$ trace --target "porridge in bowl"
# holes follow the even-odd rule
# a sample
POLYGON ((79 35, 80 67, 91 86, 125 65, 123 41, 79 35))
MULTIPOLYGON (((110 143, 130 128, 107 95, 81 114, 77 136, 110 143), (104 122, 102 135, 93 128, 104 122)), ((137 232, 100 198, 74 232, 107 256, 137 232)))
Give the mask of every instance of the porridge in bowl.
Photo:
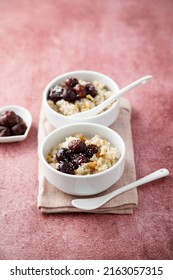
POLYGON ((108 169, 112 166, 119 160, 120 156, 120 152, 117 147, 112 147, 109 141, 106 140, 97 135, 89 139, 84 136, 85 135, 77 134, 76 135, 67 137, 64 142, 58 144, 52 148, 47 157, 47 162, 55 169, 61 172, 74 175, 89 175, 101 172, 108 169))
POLYGON ((42 171, 47 181, 54 186, 64 192, 75 195, 91 195, 99 193, 107 189, 120 179, 124 171, 126 149, 124 141, 120 135, 112 129, 100 124, 90 123, 84 123, 73 123, 57 128, 47 135, 39 147, 39 155, 42 171))
POLYGON ((47 98, 47 101, 50 107, 55 111, 63 115, 68 116, 84 111, 91 109, 98 105, 111 96, 112 92, 103 84, 97 81, 93 81, 92 83, 72 77, 66 79, 64 84, 60 85, 58 84, 50 88, 47 98))

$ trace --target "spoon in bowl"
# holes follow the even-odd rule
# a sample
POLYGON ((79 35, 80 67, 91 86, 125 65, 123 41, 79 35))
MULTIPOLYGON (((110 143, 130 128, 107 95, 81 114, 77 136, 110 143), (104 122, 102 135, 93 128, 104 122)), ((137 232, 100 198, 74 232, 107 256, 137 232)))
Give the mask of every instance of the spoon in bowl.
POLYGON ((100 207, 113 198, 119 195, 120 194, 137 187, 141 186, 141 185, 155 180, 169 175, 169 171, 167 169, 163 168, 162 168, 138 180, 120 188, 112 192, 102 196, 91 198, 89 198, 75 199, 71 202, 74 207, 84 210, 92 210, 96 209, 100 207))
POLYGON ((69 116, 69 117, 74 118, 79 118, 77 117, 83 118, 88 117, 88 113, 90 117, 98 114, 99 113, 109 105, 120 97, 124 95, 125 93, 138 86, 142 84, 144 84, 152 79, 152 76, 150 75, 148 75, 133 82, 122 89, 117 93, 112 95, 104 101, 95 107, 89 110, 77 113, 69 116))

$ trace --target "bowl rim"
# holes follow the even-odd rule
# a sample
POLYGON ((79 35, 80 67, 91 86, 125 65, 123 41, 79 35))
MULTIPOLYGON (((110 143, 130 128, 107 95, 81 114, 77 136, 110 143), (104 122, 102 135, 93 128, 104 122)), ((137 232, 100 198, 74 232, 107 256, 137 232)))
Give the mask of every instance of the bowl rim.
POLYGON ((82 123, 78 122, 80 123, 71 124, 62 126, 62 127, 57 128, 51 132, 45 137, 40 146, 39 151, 39 156, 41 160, 50 171, 56 174, 58 173, 59 174, 64 177, 77 179, 78 178, 92 178, 100 176, 102 176, 107 173, 111 172, 112 170, 116 168, 116 166, 120 165, 122 161, 123 161, 125 157, 126 149, 125 143, 123 139, 117 132, 110 128, 103 125, 98 124, 94 123, 82 123), (114 165, 109 168, 105 170, 94 174, 82 175, 77 175, 65 173, 59 171, 50 166, 46 160, 43 154, 43 149, 45 144, 52 136, 53 135, 60 132, 65 129, 68 129, 68 127, 77 126, 79 125, 86 126, 92 126, 97 127, 101 129, 106 129, 104 130, 110 131, 121 141, 123 149, 122 149, 121 153, 120 158, 114 165))
MULTIPOLYGON (((48 83, 44 89, 43 94, 43 103, 46 108, 46 109, 50 110, 52 114, 56 117, 57 115, 61 117, 61 118, 68 119, 70 116, 70 119, 73 119, 73 115, 67 116, 64 115, 58 112, 57 112, 50 107, 47 101, 47 97, 48 91, 53 84, 57 82, 58 79, 64 78, 73 74, 83 74, 88 73, 100 75, 100 76, 113 82, 118 91, 120 90, 118 85, 112 78, 107 75, 100 72, 95 71, 91 70, 73 70, 75 71, 66 72, 60 75, 55 77, 51 80, 48 83)), ((119 102, 119 98, 114 102, 113 102, 111 107, 97 115, 83 118, 83 120, 89 120, 95 118, 97 119, 98 117, 106 115, 110 111, 114 109, 114 107, 118 106, 119 102)), ((88 111, 89 113, 89 110, 88 111)))

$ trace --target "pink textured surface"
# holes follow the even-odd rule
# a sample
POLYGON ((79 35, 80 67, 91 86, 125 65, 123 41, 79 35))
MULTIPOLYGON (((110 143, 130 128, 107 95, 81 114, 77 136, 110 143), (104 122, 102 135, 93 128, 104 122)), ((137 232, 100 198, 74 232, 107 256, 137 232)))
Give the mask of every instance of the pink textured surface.
POLYGON ((172 79, 173 65, 173 19, 172 15, 173 5, 172 0, 138 0, 125 1, 111 0, 104 1, 64 0, 55 1, 17 0, 10 1, 0 0, 0 63, 1 67, 0 76, 1 92, 0 106, 11 104, 21 105, 29 109, 33 117, 33 124, 29 136, 25 142, 9 144, 0 144, 0 193, 1 197, 0 206, 0 259, 173 259, 173 182, 172 175, 173 153, 173 83, 172 79), (170 177, 152 183, 139 189, 139 204, 133 215, 60 214, 56 215, 44 215, 39 212, 36 205, 38 186, 37 171, 37 139, 38 119, 41 105, 42 93, 47 82, 57 75, 76 69, 92 69, 109 75, 116 80, 121 88, 132 81, 144 75, 151 74, 155 77, 151 83, 134 90, 126 95, 132 104, 132 123, 137 179, 157 169, 164 167, 170 169, 170 177))

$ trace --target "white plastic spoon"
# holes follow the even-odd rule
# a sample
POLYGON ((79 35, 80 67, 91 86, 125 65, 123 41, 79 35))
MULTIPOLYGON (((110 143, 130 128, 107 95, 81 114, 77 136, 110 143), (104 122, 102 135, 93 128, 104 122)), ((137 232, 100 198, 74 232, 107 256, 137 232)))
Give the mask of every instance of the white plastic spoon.
POLYGON ((77 113, 69 116, 71 118, 79 118, 77 117, 83 118, 88 117, 88 115, 89 113, 89 116, 93 116, 99 113, 109 105, 120 97, 122 96, 127 92, 134 88, 151 80, 152 78, 152 76, 150 75, 139 79, 132 83, 128 85, 122 89, 117 93, 112 95, 104 101, 95 107, 89 110, 82 112, 77 113))
POLYGON ((75 199, 71 202, 74 207, 84 210, 93 210, 98 208, 103 205, 110 200, 120 194, 132 189, 141 185, 152 181, 169 175, 169 171, 167 169, 163 168, 161 169, 156 171, 138 180, 120 188, 112 192, 105 195, 99 197, 79 199, 75 199))

